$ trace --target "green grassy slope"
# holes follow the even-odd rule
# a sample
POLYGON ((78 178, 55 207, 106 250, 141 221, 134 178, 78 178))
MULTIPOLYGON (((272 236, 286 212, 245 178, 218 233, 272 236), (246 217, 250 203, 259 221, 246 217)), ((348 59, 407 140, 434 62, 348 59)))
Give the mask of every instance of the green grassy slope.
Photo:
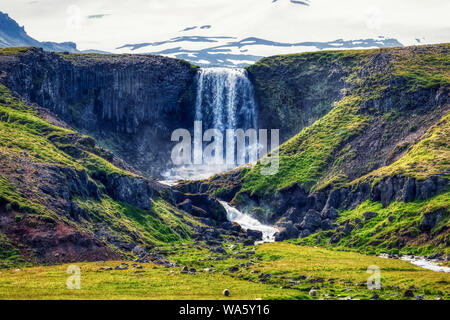
POLYGON ((335 231, 319 231, 305 238, 288 240, 294 244, 334 247, 339 249, 350 250, 372 254, 378 254, 382 253, 426 255, 437 253, 450 254, 450 236, 449 232, 450 218, 450 193, 448 191, 427 200, 406 203, 397 201, 384 208, 380 202, 372 202, 368 200, 359 205, 355 209, 342 210, 336 222, 342 225, 348 224, 354 227, 350 233, 344 233, 342 226, 335 231), (424 217, 428 217, 436 220, 436 224, 429 230, 423 225, 424 217), (376 212, 377 216, 369 220, 364 219, 364 212, 376 212), (334 241, 330 241, 333 237, 339 237, 334 241))
MULTIPOLYGON (((169 204, 155 193, 149 209, 140 209, 129 204, 113 200, 108 194, 105 185, 101 182, 111 176, 121 176, 138 177, 134 174, 112 164, 112 154, 96 145, 94 140, 71 130, 55 125, 56 121, 43 110, 28 104, 16 97, 4 86, 0 84, 0 211, 7 216, 13 216, 18 225, 29 233, 41 231, 41 227, 50 232, 54 232, 52 225, 60 223, 88 235, 94 236, 101 224, 101 230, 115 240, 116 244, 111 243, 111 239, 102 239, 103 245, 113 252, 126 253, 117 243, 131 243, 145 245, 153 245, 190 239, 191 226, 199 224, 194 218, 169 204), (52 174, 58 178, 65 179, 61 173, 70 169, 69 174, 87 173, 87 179, 98 188, 99 198, 84 195, 70 194, 68 198, 62 194, 54 194, 50 191, 45 192, 46 187, 52 187, 52 174), (70 206, 75 204, 85 215, 76 219, 71 214, 70 206)), ((0 265, 7 266, 15 261, 20 262, 24 258, 33 260, 33 253, 25 246, 5 226, 0 231, 0 265)), ((61 188, 67 187, 63 182, 61 188)))
MULTIPOLYGON (((426 46, 367 50, 333 51, 285 55, 265 58, 248 68, 260 97, 260 109, 279 119, 289 118, 285 127, 281 123, 280 132, 301 126, 306 119, 318 118, 279 147, 279 172, 267 177, 259 173, 263 165, 259 162, 250 170, 241 171, 238 179, 227 180, 227 174, 203 182, 203 189, 222 194, 232 194, 234 204, 264 220, 275 221, 287 211, 284 201, 295 207, 295 199, 289 195, 290 187, 298 186, 310 194, 325 195, 325 200, 333 189, 346 188, 353 191, 366 184, 370 190, 379 182, 394 177, 423 181, 430 177, 449 180, 450 136, 448 95, 450 87, 450 44, 426 46), (306 107, 311 103, 326 113, 320 117, 306 107), (333 90, 332 85, 340 87, 341 97, 333 90), (324 100, 330 93, 334 101, 324 100), (329 80, 320 82, 323 77, 329 80)), ((449 253, 449 190, 442 190, 441 194, 429 199, 407 203, 394 201, 387 207, 379 202, 354 203, 355 209, 341 210, 335 230, 321 231, 306 238, 292 241, 302 244, 331 246, 372 253, 385 251, 422 254, 449 253), (367 210, 378 213, 377 218, 369 221, 360 218, 367 210), (430 231, 422 226, 430 215, 437 222, 430 231), (342 231, 348 222, 353 228, 348 234, 342 231)))
MULTIPOLYGON (((428 127, 425 118, 438 120, 448 112, 448 106, 423 111, 428 106, 418 105, 415 100, 428 93, 447 87, 450 83, 450 65, 449 44, 434 46, 376 50, 337 51, 278 56, 263 59, 251 68, 261 68, 266 72, 276 72, 277 68, 287 66, 292 69, 309 67, 311 74, 321 66, 322 60, 329 64, 329 60, 346 71, 345 78, 346 87, 344 97, 335 103, 331 111, 280 146, 280 171, 272 176, 264 176, 260 174, 260 163, 244 177, 242 191, 248 191, 253 194, 266 195, 296 183, 307 190, 316 190, 333 183, 338 184, 347 183, 377 168, 378 164, 374 166, 373 162, 381 162, 373 153, 377 152, 386 158, 388 151, 392 151, 397 144, 404 143, 404 147, 411 146, 424 137, 419 138, 414 136, 420 134, 419 127, 428 127), (382 146, 379 150, 358 150, 357 142, 366 143, 361 137, 369 136, 378 130, 382 146), (358 153, 365 151, 364 159, 357 159, 358 153), (357 169, 348 168, 349 164, 357 169)), ((408 152, 408 158, 415 157, 415 161, 427 162, 431 157, 424 154, 438 152, 434 158, 432 166, 435 170, 448 171, 448 125, 447 118, 442 118, 440 125, 442 133, 433 136, 433 147, 424 141, 412 151, 414 155, 408 152)), ((420 176, 434 174, 417 166, 415 173, 420 176)), ((273 108, 277 100, 274 96, 275 101, 266 102, 273 108)), ((280 100, 279 108, 286 108, 280 100)), ((397 164, 407 161, 406 157, 397 164)), ((296 117, 303 117, 300 112, 296 117)), ((281 125, 280 132, 285 128, 281 125)))

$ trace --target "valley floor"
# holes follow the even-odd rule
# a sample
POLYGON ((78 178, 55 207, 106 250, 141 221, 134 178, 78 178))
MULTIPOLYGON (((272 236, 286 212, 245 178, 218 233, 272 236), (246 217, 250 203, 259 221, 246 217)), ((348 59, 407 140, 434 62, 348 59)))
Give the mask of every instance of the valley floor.
POLYGON ((450 274, 425 270, 401 260, 387 259, 351 252, 337 251, 320 248, 301 246, 285 243, 269 243, 252 248, 230 244, 225 246, 226 253, 212 253, 204 243, 194 243, 161 248, 167 251, 169 260, 177 262, 180 268, 167 268, 151 263, 143 263, 125 262, 130 266, 125 270, 114 269, 123 261, 113 261, 84 263, 72 263, 81 269, 81 288, 69 290, 66 286, 66 280, 72 275, 67 273, 68 265, 42 266, 19 269, 8 269, 0 270, 0 299, 204 299, 208 300, 227 299, 369 299, 450 299, 450 274), (367 273, 368 267, 372 270, 379 270, 381 289, 368 290, 367 281, 375 273, 367 273), (191 273, 182 273, 180 269, 185 265, 196 270, 191 273), (231 292, 229 298, 223 295, 224 288, 231 292))

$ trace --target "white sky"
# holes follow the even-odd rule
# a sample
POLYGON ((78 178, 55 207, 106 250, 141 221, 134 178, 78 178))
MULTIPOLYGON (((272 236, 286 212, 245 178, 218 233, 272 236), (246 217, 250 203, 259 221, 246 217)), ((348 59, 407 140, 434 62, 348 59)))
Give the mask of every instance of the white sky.
POLYGON ((310 41, 329 41, 341 38, 347 40, 382 36, 395 38, 405 45, 416 44, 415 39, 420 38, 423 43, 450 42, 450 0, 444 0, 310 0, 310 6, 296 5, 287 0, 279 0, 274 3, 270 0, 77 0, 0 0, 0 11, 6 12, 21 25, 24 25, 28 34, 40 41, 74 41, 80 50, 91 49, 113 51, 116 47, 129 43, 154 42, 185 35, 232 36, 239 39, 249 36, 259 37, 270 40, 291 42, 310 41), (180 32, 185 27, 211 25, 211 29, 180 32), (87 18, 92 15, 106 15, 100 18, 87 18))

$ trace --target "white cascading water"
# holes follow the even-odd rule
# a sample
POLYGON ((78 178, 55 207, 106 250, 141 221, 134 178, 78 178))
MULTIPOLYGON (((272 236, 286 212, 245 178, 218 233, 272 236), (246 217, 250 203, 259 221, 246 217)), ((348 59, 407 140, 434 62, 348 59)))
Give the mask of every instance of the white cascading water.
POLYGON ((279 230, 271 226, 263 224, 254 218, 246 214, 242 213, 238 210, 227 203, 227 202, 221 201, 220 202, 227 212, 227 217, 229 221, 233 222, 237 222, 240 226, 246 230, 248 229, 261 231, 263 235, 262 242, 273 242, 275 239, 275 235, 279 230))
MULTIPOLYGON (((199 70, 197 77, 197 90, 195 108, 195 121, 202 121, 203 132, 209 129, 218 129, 222 134, 225 141, 226 133, 225 129, 243 129, 244 131, 251 128, 257 130, 257 106, 255 101, 253 87, 244 69, 230 68, 204 68, 199 70)), ((194 180, 205 179, 215 174, 229 170, 237 166, 236 164, 225 164, 225 157, 224 164, 218 164, 186 165, 173 168, 164 173, 165 183, 178 180, 194 180)), ((257 149, 257 145, 252 146, 248 146, 248 150, 253 148, 257 149)))
MULTIPOLYGON (((203 131, 210 129, 218 129, 225 138, 226 129, 240 129, 244 130, 251 129, 257 130, 257 105, 255 101, 253 87, 244 69, 218 68, 205 68, 199 70, 197 81, 197 91, 195 109, 195 121, 202 121, 203 131)), ((234 164, 224 164, 220 165, 202 164, 177 167, 170 170, 164 174, 167 179, 163 183, 172 184, 177 180, 194 180, 205 179, 217 173, 232 169, 238 165, 234 164)), ((237 210, 224 201, 219 201, 227 212, 227 217, 229 221, 238 223, 245 229, 257 230, 263 232, 263 238, 261 242, 272 242, 277 229, 261 223, 254 218, 237 210)), ((246 147, 247 151, 258 149, 258 143, 246 147)))

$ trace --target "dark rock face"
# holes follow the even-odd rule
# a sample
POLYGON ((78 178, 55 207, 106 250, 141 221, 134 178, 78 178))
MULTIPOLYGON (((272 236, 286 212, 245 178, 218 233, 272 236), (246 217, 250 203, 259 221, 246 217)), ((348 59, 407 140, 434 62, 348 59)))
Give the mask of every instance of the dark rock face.
POLYGON ((70 124, 87 132, 99 140, 103 141, 122 158, 135 168, 147 175, 158 175, 169 163, 171 146, 170 135, 175 128, 190 128, 193 124, 194 111, 191 107, 195 98, 195 80, 196 69, 184 61, 157 56, 131 55, 67 55, 44 52, 39 49, 31 49, 15 56, 0 56, 0 70, 3 74, 1 79, 2 83, 28 100, 53 111, 70 124))
POLYGON ((146 209, 150 208, 150 199, 153 195, 154 190, 151 187, 146 179, 142 178, 116 174, 112 174, 107 177, 106 181, 106 185, 107 189, 111 196, 114 200, 121 201, 132 205, 142 209, 146 209))
POLYGON ((171 191, 171 196, 168 200, 175 204, 177 207, 198 217, 211 219, 217 222, 227 222, 227 215, 226 211, 223 207, 218 200, 207 194, 203 193, 197 193, 193 194, 189 193, 183 193, 180 191, 175 190, 171 191))
POLYGON ((300 224, 299 226, 301 229, 305 229, 310 231, 312 232, 319 228, 321 224, 321 218, 319 213, 315 211, 310 209, 305 215, 305 216, 303 220, 300 224))
MULTIPOLYGON (((245 193, 240 193, 240 197, 246 197, 244 203, 251 203, 256 207, 271 207, 272 215, 265 219, 258 217, 267 223, 275 224, 280 230, 275 237, 276 241, 281 241, 292 238, 305 237, 319 230, 332 230, 338 227, 333 223, 339 215, 338 209, 346 209, 353 208, 366 200, 379 201, 386 207, 393 201, 411 202, 417 200, 424 200, 443 192, 448 185, 448 181, 440 177, 432 176, 424 180, 419 180, 397 176, 393 176, 381 180, 371 187, 369 183, 363 182, 351 188, 343 188, 331 190, 323 190, 319 192, 309 194, 303 189, 296 185, 280 191, 271 199, 260 199, 255 196, 251 196, 245 193)), ((334 235, 330 242, 335 243, 355 228, 359 228, 361 221, 355 225, 345 224, 338 234, 334 235)), ((421 230, 430 230, 439 221, 439 217, 434 214, 426 217, 420 226, 421 230)), ((375 212, 365 212, 364 217, 368 220, 377 216, 375 212)), ((259 214, 254 212, 255 216, 259 214)))
POLYGON ((250 66, 247 70, 255 88, 255 93, 260 107, 259 118, 260 128, 284 128, 280 132, 282 142, 296 134, 303 128, 311 124, 329 111, 332 107, 334 102, 339 100, 342 96, 341 90, 344 86, 347 73, 340 65, 328 63, 324 61, 319 64, 312 58, 295 65, 281 62, 268 66, 263 63, 250 66), (315 71, 311 73, 311 66, 315 71))
POLYGON ((427 212, 429 213, 425 213, 423 218, 419 226, 419 229, 424 232, 428 232, 443 218, 443 214, 440 212, 427 212))

